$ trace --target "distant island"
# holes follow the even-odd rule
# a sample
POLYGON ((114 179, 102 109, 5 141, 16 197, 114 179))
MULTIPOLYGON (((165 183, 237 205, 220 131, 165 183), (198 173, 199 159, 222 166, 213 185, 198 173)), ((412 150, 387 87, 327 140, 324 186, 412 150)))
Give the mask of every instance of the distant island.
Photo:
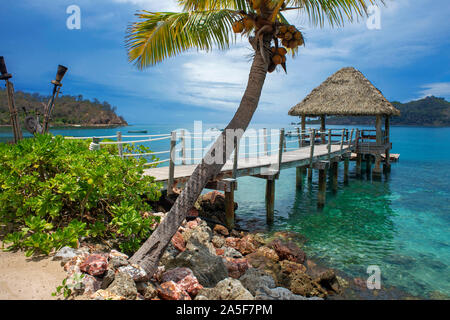
MULTIPOLYGON (((51 116, 51 120, 50 125, 54 127, 60 126, 107 127, 124 126, 128 125, 124 118, 116 114, 116 107, 111 106, 108 102, 101 102, 96 99, 90 100, 85 98, 81 95, 76 96, 62 95, 55 101, 55 107, 51 116)), ((20 115, 22 124, 25 117, 23 109, 25 107, 28 113, 34 115, 36 108, 39 112, 42 120, 43 108, 43 103, 47 103, 50 97, 34 93, 32 94, 20 91, 15 91, 15 99, 16 107, 20 115)), ((10 116, 7 98, 5 89, 0 89, 0 125, 10 125, 10 116)))
MULTIPOLYGON (((391 125, 420 126, 426 126, 441 127, 450 126, 450 103, 443 98, 431 96, 422 99, 406 103, 402 103, 395 101, 391 103, 401 111, 401 116, 395 117, 391 117, 391 125)), ((336 117, 327 117, 327 124, 336 125, 373 125, 374 121, 374 117, 336 117)), ((320 120, 309 120, 308 124, 316 124, 320 123, 320 120)))

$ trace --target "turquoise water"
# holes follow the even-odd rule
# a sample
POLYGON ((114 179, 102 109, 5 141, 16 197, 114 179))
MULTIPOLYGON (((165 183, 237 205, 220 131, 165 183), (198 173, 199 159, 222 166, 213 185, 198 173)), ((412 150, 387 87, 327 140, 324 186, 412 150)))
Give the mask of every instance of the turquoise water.
MULTIPOLYGON (((369 265, 377 265, 381 268, 382 286, 394 286, 413 295, 429 298, 439 292, 450 297, 450 208, 449 204, 450 190, 448 180, 450 176, 450 128, 392 127, 391 132, 394 153, 401 153, 400 162, 393 164, 391 174, 381 181, 373 181, 365 176, 357 178, 354 173, 354 163, 350 167, 350 184, 345 186, 342 181, 342 165, 339 174, 339 186, 336 194, 328 190, 326 206, 323 210, 317 210, 317 177, 314 176, 312 184, 305 183, 303 190, 295 191, 295 169, 283 170, 276 184, 275 211, 275 224, 270 228, 265 225, 265 210, 264 205, 265 181, 250 177, 239 178, 235 199, 240 205, 236 213, 239 223, 245 228, 265 231, 288 230, 298 232, 308 238, 304 248, 310 256, 353 277, 367 278, 366 270, 369 265)), ((78 136, 110 135, 119 130, 125 134, 131 127, 116 129, 78 129, 54 130, 55 134, 78 136)), ((165 133, 184 126, 155 125, 139 125, 131 129, 148 129, 150 134, 165 133)), ((153 151, 167 150, 166 140, 151 144, 153 151)), ((5 138, 10 133, 2 129, 0 139, 5 138)), ((277 128, 281 126, 272 124, 265 127, 277 128)), ((192 130, 193 124, 184 127, 192 130)), ((254 125, 259 129, 265 125, 254 125)), ((204 126, 205 129, 216 125, 204 126)))

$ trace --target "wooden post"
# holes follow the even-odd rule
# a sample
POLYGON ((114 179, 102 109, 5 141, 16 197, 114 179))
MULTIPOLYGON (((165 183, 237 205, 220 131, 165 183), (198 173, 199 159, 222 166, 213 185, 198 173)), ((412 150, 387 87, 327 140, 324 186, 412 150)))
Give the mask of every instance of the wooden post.
POLYGON ((326 128, 325 119, 325 115, 322 115, 321 118, 321 129, 320 127, 321 135, 321 143, 324 144, 326 143, 325 136, 326 138, 326 134, 325 132, 326 128))
POLYGON ((344 139, 347 129, 343 129, 342 132, 341 140, 340 145, 340 155, 342 158, 343 151, 344 139))
POLYGON ((331 132, 332 132, 330 128, 328 131, 328 144, 327 148, 328 154, 328 161, 331 161, 331 141, 332 137, 331 136, 331 132))
POLYGON ((226 179, 230 182, 226 184, 225 193, 225 208, 226 218, 225 216, 226 224, 228 229, 233 229, 234 227, 235 220, 234 201, 234 192, 236 183, 235 179, 226 179))
POLYGON ((123 144, 119 142, 121 142, 122 142, 122 134, 119 130, 117 133, 117 140, 119 143, 118 144, 118 155, 122 158, 124 158, 123 153, 123 144))
POLYGON ((344 184, 348 184, 349 178, 349 156, 350 155, 346 154, 344 160, 344 184))
POLYGON ((296 167, 296 188, 299 190, 301 190, 303 186, 303 182, 305 173, 305 168, 303 167, 296 167))
POLYGON ((332 179, 332 188, 333 192, 337 192, 338 184, 338 161, 335 161, 331 163, 332 179))
POLYGON ((365 156, 366 168, 366 172, 367 176, 370 176, 372 161, 372 159, 370 154, 366 154, 365 156))
POLYGON ((264 141, 264 151, 265 155, 269 155, 268 147, 267 130, 266 128, 263 129, 264 141))
POLYGON ((14 138, 13 142, 16 143, 20 140, 22 139, 22 134, 21 127, 19 122, 18 113, 15 105, 14 92, 14 87, 12 83, 7 79, 6 80, 6 90, 9 109, 10 113, 11 123, 14 138))
POLYGON ((313 169, 312 170, 313 159, 314 153, 315 139, 316 132, 315 129, 311 129, 313 130, 310 130, 310 159, 308 171, 308 180, 311 181, 312 181, 312 177, 313 169))
POLYGON ((304 141, 304 136, 306 129, 306 115, 302 115, 301 128, 301 139, 302 143, 301 147, 303 147, 304 141))
POLYGON ((280 130, 279 144, 278 157, 278 172, 282 171, 281 170, 282 158, 283 151, 283 147, 285 140, 285 130, 284 128, 280 130))
POLYGON ((239 145, 237 141, 237 137, 235 135, 234 140, 234 151, 233 168, 232 175, 233 179, 236 179, 237 177, 238 161, 239 149, 239 145))
POLYGON ((182 155, 182 165, 185 165, 186 163, 186 150, 185 135, 185 131, 183 128, 181 135, 181 139, 182 145, 181 149, 182 155))
POLYGON ((267 224, 272 224, 274 220, 274 208, 275 188, 275 180, 273 176, 271 176, 266 179, 266 191, 265 198, 266 212, 266 216, 267 224))
POLYGON ((391 169, 390 158, 390 117, 391 116, 387 115, 385 117, 385 142, 388 146, 385 151, 385 157, 384 170, 387 174, 388 171, 389 173, 391 169))
MULTIPOLYGON (((381 127, 382 120, 381 115, 377 115, 376 118, 376 144, 378 148, 383 144, 382 130, 381 127)), ((381 155, 379 151, 377 151, 375 157, 375 164, 373 169, 372 174, 374 177, 378 178, 380 177, 382 172, 381 169, 381 155)))
POLYGON ((167 194, 171 194, 175 191, 173 191, 174 181, 175 159, 176 155, 175 151, 176 141, 176 133, 174 130, 171 134, 170 151, 169 170, 169 174, 167 188, 167 194))
POLYGON ((326 170, 324 169, 319 169, 319 180, 318 203, 318 208, 323 208, 325 204, 326 198, 326 170))
POLYGON ((302 134, 300 132, 300 128, 298 127, 296 128, 298 141, 299 147, 300 149, 303 145, 303 141, 302 138, 303 138, 302 134))

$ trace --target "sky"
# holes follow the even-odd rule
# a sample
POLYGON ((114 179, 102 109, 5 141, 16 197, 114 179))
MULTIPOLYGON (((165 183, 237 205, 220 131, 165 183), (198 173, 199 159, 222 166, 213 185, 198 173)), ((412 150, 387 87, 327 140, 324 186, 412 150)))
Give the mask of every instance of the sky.
MULTIPOLYGON (((0 0, 0 56, 4 56, 16 90, 50 95, 58 63, 70 68, 63 82, 62 93, 108 102, 117 107, 117 112, 131 124, 166 123, 180 123, 197 120, 212 123, 227 123, 237 108, 246 86, 251 62, 251 50, 247 39, 239 35, 229 50, 198 51, 193 49, 142 71, 128 61, 125 40, 127 26, 136 20, 135 14, 138 10, 161 11, 181 11, 174 0, 0 0), (70 5, 77 5, 81 12, 81 29, 67 29, 67 19, 71 16, 66 11, 70 5)), ((277 71, 267 76, 259 106, 252 123, 287 123, 298 120, 287 115, 288 110, 303 99, 308 93, 340 68, 350 66, 357 68, 391 101, 407 102, 431 95, 450 99, 450 4, 448 0, 385 0, 386 6, 380 8, 380 29, 368 28, 366 18, 337 28, 326 27, 321 28, 311 25, 305 15, 293 10, 287 16, 288 20, 304 32, 306 40, 297 57, 287 61, 288 73, 277 71)))

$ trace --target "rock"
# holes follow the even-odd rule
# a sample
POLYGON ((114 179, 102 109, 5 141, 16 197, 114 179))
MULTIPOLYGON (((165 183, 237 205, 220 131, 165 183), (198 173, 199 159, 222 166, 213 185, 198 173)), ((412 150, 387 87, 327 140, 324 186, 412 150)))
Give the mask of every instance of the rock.
POLYGON ((163 255, 160 260, 160 265, 166 265, 170 263, 180 252, 174 247, 172 243, 169 243, 163 255))
POLYGON ((222 225, 218 224, 217 223, 214 227, 213 231, 220 235, 227 236, 229 235, 229 232, 227 228, 222 225))
POLYGON ((207 288, 200 290, 195 300, 254 300, 254 298, 248 290, 244 288, 240 281, 232 278, 226 278, 218 283, 214 288, 207 288))
POLYGON ((199 249, 199 247, 206 248, 207 248, 209 252, 213 255, 216 255, 216 252, 214 247, 212 243, 210 242, 201 243, 195 238, 190 238, 186 246, 186 249, 192 251, 198 251, 199 249))
POLYGON ((302 296, 308 297, 315 296, 322 297, 322 298, 327 296, 327 292, 316 282, 308 275, 306 273, 299 271, 295 271, 291 276, 290 289, 294 294, 298 294, 302 296))
POLYGON ((138 292, 135 283, 132 278, 128 273, 120 272, 120 271, 116 273, 114 280, 107 290, 109 292, 114 295, 121 296, 128 300, 135 300, 138 292))
POLYGON ((334 270, 328 270, 320 274, 315 280, 319 285, 325 289, 330 291, 334 291, 336 293, 340 293, 341 291, 340 285, 335 273, 334 270))
POLYGON ((193 273, 191 269, 183 267, 179 267, 167 271, 163 274, 161 278, 161 282, 165 282, 172 281, 176 283, 177 283, 189 275, 193 275, 193 273))
POLYGON ((255 252, 257 248, 257 244, 254 241, 252 237, 247 235, 247 236, 242 237, 238 242, 237 247, 236 249, 244 255, 246 255, 255 252))
POLYGON ((113 249, 114 250, 111 250, 108 257, 109 259, 116 258, 121 258, 127 260, 129 259, 129 256, 125 254, 113 249))
POLYGON ((273 241, 267 246, 275 250, 281 260, 288 260, 299 263, 303 264, 306 258, 306 254, 292 241, 287 241, 287 242, 277 239, 273 241))
POLYGON ((233 237, 229 237, 224 240, 226 241, 225 245, 229 247, 233 248, 237 250, 238 249, 238 245, 240 240, 240 238, 233 237))
POLYGON ((114 270, 110 269, 108 269, 104 275, 102 280, 101 289, 107 289, 112 282, 113 282, 115 277, 115 273, 114 270))
POLYGON ((74 273, 79 273, 81 272, 80 267, 83 261, 83 257, 82 259, 81 256, 77 256, 73 258, 64 265, 64 270, 70 275, 74 273))
POLYGON ((95 300, 126 300, 126 298, 122 296, 117 295, 106 290, 101 289, 97 291, 89 297, 92 299, 95 300))
POLYGON ((237 238, 239 238, 243 237, 243 234, 237 230, 236 229, 233 229, 232 231, 231 229, 230 236, 237 238))
POLYGON ((279 263, 280 267, 280 271, 277 275, 277 282, 279 286, 288 287, 290 286, 291 276, 294 273, 298 271, 305 273, 306 272, 306 268, 304 265, 294 262, 288 260, 284 260, 279 263))
POLYGON ((171 241, 172 244, 177 250, 182 252, 183 251, 186 249, 186 243, 182 235, 178 230, 172 238, 171 241))
POLYGON ((224 250, 223 257, 232 258, 242 258, 243 256, 240 252, 233 248, 231 247, 225 246, 221 248, 224 250))
POLYGON ((193 221, 188 221, 186 224, 186 228, 191 229, 193 229, 197 227, 198 226, 198 222, 195 220, 191 220, 193 221))
POLYGON ((65 246, 56 252, 52 260, 59 261, 63 264, 67 263, 67 262, 76 257, 81 253, 77 250, 70 247, 65 246))
POLYGON ((108 265, 107 259, 102 255, 98 254, 93 254, 84 259, 80 266, 80 270, 83 272, 90 274, 88 275, 98 276, 102 275, 106 272, 108 265))
POLYGON ((258 269, 266 272, 276 280, 281 269, 280 265, 276 259, 277 256, 272 254, 266 254, 271 251, 268 251, 262 249, 246 256, 251 266, 258 269))
POLYGON ((191 208, 188 212, 187 216, 190 217, 198 217, 199 215, 199 213, 197 209, 195 208, 191 208))
POLYGON ((193 240, 197 240, 201 243, 207 245, 205 244, 210 243, 212 236, 212 232, 210 228, 208 226, 205 221, 200 221, 196 227, 192 229, 188 229, 183 233, 183 237, 186 243, 188 243, 193 240))
POLYGON ((79 295, 84 293, 85 291, 85 283, 83 282, 84 278, 85 277, 90 275, 83 274, 78 272, 74 272, 66 278, 66 286, 71 289, 74 295, 79 295))
POLYGON ((221 248, 217 248, 215 249, 216 251, 216 255, 222 256, 223 254, 224 256, 225 250, 221 248))
POLYGON ((158 266, 156 271, 155 272, 152 277, 152 280, 155 280, 155 282, 161 282, 162 275, 164 274, 165 270, 166 270, 164 265, 160 266, 158 266))
POLYGON ((117 269, 123 266, 128 266, 129 264, 128 260, 127 260, 122 257, 117 256, 109 259, 109 264, 108 262, 109 267, 113 269, 117 269))
POLYGON ((272 276, 265 272, 255 268, 251 268, 246 271, 244 275, 239 278, 240 281, 245 288, 253 295, 255 295, 258 289, 264 288, 275 288, 276 286, 275 282, 272 276))
POLYGON ((198 281, 191 269, 187 268, 175 268, 164 273, 161 279, 162 282, 166 282, 173 281, 189 294, 193 296, 197 295, 198 291, 204 287, 198 282, 198 281))
POLYGON ((177 284, 188 293, 191 297, 195 297, 198 293, 203 287, 199 282, 197 278, 192 274, 193 275, 188 275, 184 278, 180 280, 177 284))
POLYGON ((84 277, 82 278, 82 282, 84 286, 84 294, 92 294, 101 289, 102 284, 102 280, 88 274, 84 274, 84 277))
POLYGON ((262 256, 274 262, 275 262, 279 261, 279 257, 275 250, 272 249, 264 246, 263 246, 259 248, 253 253, 252 252, 252 256, 262 256))
POLYGON ((126 273, 131 276, 131 277, 135 282, 144 281, 148 281, 149 277, 145 270, 141 267, 138 265, 132 264, 127 266, 123 266, 118 269, 119 272, 126 273))
POLYGON ((249 264, 247 259, 243 258, 231 258, 225 257, 224 256, 223 261, 228 271, 228 275, 233 278, 237 279, 241 277, 249 268, 249 264))
POLYGON ((195 250, 190 250, 188 249, 178 255, 165 266, 168 268, 185 267, 191 269, 198 280, 204 287, 213 287, 220 281, 228 276, 228 272, 223 262, 221 257, 211 253, 207 247, 199 243, 197 243, 195 250))
POLYGON ((222 248, 225 244, 225 239, 223 237, 215 235, 214 237, 213 235, 212 241, 212 245, 213 243, 214 247, 218 248, 222 248))
POLYGON ((165 300, 191 300, 189 294, 173 281, 168 281, 170 282, 166 282, 162 283, 160 287, 159 286, 157 290, 159 297, 160 297, 165 300))
POLYGON ((145 300, 150 300, 154 299, 158 297, 158 292, 154 284, 150 282, 148 282, 146 287, 144 291, 142 293, 144 297, 145 300))
POLYGON ((316 297, 307 298, 300 295, 296 295, 294 294, 289 290, 285 288, 281 287, 279 287, 271 289, 266 287, 261 287, 263 288, 258 289, 255 296, 255 300, 323 300, 322 298, 316 297))

